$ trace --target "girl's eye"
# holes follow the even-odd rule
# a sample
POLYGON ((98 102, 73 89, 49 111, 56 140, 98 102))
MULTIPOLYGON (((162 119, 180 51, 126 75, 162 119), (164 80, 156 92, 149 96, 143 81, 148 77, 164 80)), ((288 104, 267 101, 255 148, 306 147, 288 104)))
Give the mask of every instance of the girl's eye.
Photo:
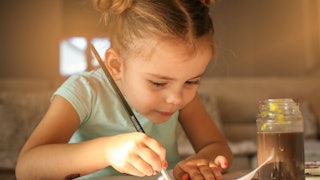
POLYGON ((160 87, 164 86, 167 84, 165 83, 156 82, 154 81, 150 81, 150 82, 153 86, 160 87))
POLYGON ((186 84, 189 85, 199 85, 200 81, 201 80, 196 80, 194 81, 187 81, 186 84))

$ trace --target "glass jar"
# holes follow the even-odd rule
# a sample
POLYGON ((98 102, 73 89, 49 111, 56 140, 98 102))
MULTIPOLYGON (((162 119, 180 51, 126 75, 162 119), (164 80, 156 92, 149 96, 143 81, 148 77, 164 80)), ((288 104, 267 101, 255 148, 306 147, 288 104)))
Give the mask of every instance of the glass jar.
POLYGON ((257 126, 258 165, 262 164, 265 161, 271 156, 272 156, 271 160, 258 171, 258 178, 262 180, 266 179, 281 180, 296 180, 305 179, 304 172, 304 135, 303 137, 304 125, 302 116, 298 103, 292 99, 288 98, 282 99, 267 99, 259 101, 259 111, 256 122, 257 126))

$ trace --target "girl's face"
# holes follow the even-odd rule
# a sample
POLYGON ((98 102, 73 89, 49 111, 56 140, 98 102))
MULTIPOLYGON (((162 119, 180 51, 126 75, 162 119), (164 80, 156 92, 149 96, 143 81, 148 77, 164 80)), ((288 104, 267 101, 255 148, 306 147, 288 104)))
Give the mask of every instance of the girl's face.
POLYGON ((182 108, 194 98, 198 87, 200 79, 212 55, 212 49, 209 41, 202 40, 202 41, 197 42, 196 47, 190 47, 185 44, 174 41, 170 41, 158 42, 156 46, 150 46, 154 48, 151 48, 145 41, 137 43, 140 50, 137 54, 128 56, 128 59, 122 61, 121 71, 117 82, 121 90, 128 100, 131 105, 140 113, 146 117, 151 121, 155 123, 160 123, 166 121, 173 113, 182 108))

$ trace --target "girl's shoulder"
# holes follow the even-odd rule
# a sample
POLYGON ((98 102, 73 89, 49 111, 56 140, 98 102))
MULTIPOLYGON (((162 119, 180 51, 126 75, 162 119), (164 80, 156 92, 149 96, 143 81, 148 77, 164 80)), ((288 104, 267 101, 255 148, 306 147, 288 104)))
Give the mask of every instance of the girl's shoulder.
POLYGON ((92 93, 93 92, 97 92, 106 88, 108 88, 108 84, 109 84, 101 69, 100 69, 88 72, 86 72, 78 73, 71 76, 60 86, 60 88, 75 89, 79 92, 87 91, 92 93))
POLYGON ((102 73, 99 69, 95 71, 86 72, 75 74, 71 76, 55 91, 54 95, 58 95, 64 98, 74 107, 78 114, 80 118, 81 122, 86 121, 92 116, 95 116, 96 112, 99 112, 99 109, 102 108, 106 110, 114 107, 109 105, 114 103, 116 100, 113 93, 109 92, 113 92, 102 70, 102 73))

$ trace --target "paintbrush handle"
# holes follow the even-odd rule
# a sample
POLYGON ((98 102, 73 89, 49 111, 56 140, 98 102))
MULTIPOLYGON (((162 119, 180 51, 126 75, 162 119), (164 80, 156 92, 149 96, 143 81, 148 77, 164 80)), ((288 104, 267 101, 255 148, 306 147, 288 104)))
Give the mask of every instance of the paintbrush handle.
POLYGON ((131 121, 138 132, 140 132, 145 133, 145 132, 140 124, 137 119, 129 105, 125 99, 123 95, 113 79, 111 75, 107 69, 100 56, 97 51, 93 45, 94 44, 90 44, 90 47, 95 56, 104 72, 106 76, 109 81, 115 92, 119 98, 124 108, 128 114, 130 118, 131 121))

